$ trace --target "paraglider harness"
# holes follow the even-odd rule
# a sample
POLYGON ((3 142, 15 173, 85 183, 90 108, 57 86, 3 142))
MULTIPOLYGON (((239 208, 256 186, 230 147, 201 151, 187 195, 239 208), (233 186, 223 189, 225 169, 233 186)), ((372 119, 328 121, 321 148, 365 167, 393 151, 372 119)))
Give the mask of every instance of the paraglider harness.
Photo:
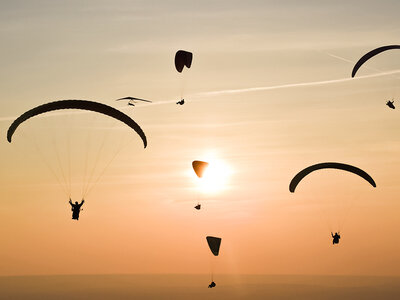
POLYGON ((81 207, 85 201, 82 198, 82 202, 79 204, 73 204, 71 200, 71 198, 69 202, 71 206, 72 215, 72 219, 79 220, 79 215, 80 213, 83 209, 81 207))
POLYGON ((339 244, 339 241, 341 237, 340 236, 340 232, 336 232, 334 236, 332 232, 331 231, 331 235, 333 239, 332 243, 333 245, 338 244, 339 244))
POLYGON ((386 104, 389 108, 394 109, 395 109, 394 102, 393 98, 391 102, 389 99, 389 102, 388 100, 386 104))

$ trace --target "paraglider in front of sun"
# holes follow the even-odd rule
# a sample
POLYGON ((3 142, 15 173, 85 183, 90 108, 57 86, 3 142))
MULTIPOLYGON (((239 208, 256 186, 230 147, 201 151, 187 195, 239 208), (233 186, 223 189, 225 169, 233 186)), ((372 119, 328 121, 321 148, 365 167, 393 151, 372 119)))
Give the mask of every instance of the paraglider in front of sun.
POLYGON ((224 190, 228 189, 229 185, 229 180, 232 174, 232 170, 228 164, 223 161, 219 159, 213 158, 208 159, 204 160, 208 162, 208 165, 203 172, 202 176, 203 177, 199 178, 194 174, 195 179, 197 184, 200 191, 207 194, 215 194, 223 191, 224 190))

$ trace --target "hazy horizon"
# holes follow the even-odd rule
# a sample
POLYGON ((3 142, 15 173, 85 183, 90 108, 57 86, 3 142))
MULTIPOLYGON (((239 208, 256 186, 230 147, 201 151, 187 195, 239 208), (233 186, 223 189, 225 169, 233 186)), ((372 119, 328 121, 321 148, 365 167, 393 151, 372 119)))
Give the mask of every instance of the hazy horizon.
POLYGON ((57 276, 0 277, 0 285, 3 297, 14 299, 41 299, 46 298, 69 299, 108 299, 112 298, 125 299, 139 298, 144 299, 185 299, 189 298, 194 299, 219 299, 223 298, 232 299, 264 299, 268 297, 278 299, 378 299, 394 299, 400 293, 400 279, 387 277, 383 278, 369 277, 335 276, 234 276, 220 276, 218 287, 212 290, 206 288, 208 281, 207 275, 200 276, 192 275, 179 276, 175 275, 152 276, 148 275, 125 275, 65 276, 59 275, 57 276))

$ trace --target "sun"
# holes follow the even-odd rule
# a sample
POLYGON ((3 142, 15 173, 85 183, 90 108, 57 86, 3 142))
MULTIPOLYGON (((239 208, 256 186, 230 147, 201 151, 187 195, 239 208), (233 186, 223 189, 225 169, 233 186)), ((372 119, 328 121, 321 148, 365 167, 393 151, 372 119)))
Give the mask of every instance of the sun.
POLYGON ((227 189, 229 185, 229 180, 232 174, 232 170, 229 165, 224 162, 224 161, 213 156, 204 157, 204 161, 208 162, 209 164, 205 170, 201 178, 196 177, 196 181, 201 192, 208 194, 215 194, 227 189))

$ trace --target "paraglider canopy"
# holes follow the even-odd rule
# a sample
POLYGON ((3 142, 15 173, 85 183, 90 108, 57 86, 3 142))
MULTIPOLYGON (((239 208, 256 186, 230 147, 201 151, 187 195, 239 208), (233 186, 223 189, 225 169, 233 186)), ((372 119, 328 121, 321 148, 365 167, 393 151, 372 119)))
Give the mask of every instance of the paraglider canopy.
POLYGON ((294 193, 295 190, 300 181, 309 174, 317 170, 329 168, 342 170, 350 172, 355 174, 361 177, 371 184, 374 187, 376 187, 376 183, 370 175, 361 169, 351 165, 341 163, 329 162, 324 162, 326 163, 321 163, 310 166, 304 169, 294 176, 290 183, 289 188, 290 192, 294 193))
POLYGON ((191 52, 183 51, 185 50, 180 50, 176 52, 175 59, 175 65, 176 69, 180 74, 183 70, 184 66, 185 66, 188 68, 190 68, 192 63, 193 54, 191 52))
POLYGON ((210 249, 214 256, 218 256, 219 255, 219 251, 221 242, 221 238, 218 237, 208 236, 207 235, 206 239, 210 249))
POLYGON ((360 58, 358 62, 355 65, 352 71, 352 76, 353 78, 356 74, 359 68, 367 61, 373 57, 381 53, 382 52, 389 50, 398 49, 400 49, 400 45, 388 45, 386 46, 380 47, 370 51, 360 58))
POLYGON ((132 129, 139 135, 143 142, 145 149, 147 145, 147 140, 145 134, 138 124, 132 119, 127 115, 116 109, 107 105, 101 103, 85 100, 61 100, 47 103, 36 107, 24 113, 15 120, 13 122, 10 126, 7 133, 7 139, 10 144, 14 133, 19 126, 21 124, 31 118, 41 114, 59 110, 68 109, 73 109, 86 110, 95 112, 106 115, 113 118, 118 120, 124 123, 132 129))
POLYGON ((209 164, 209 163, 202 161, 198 161, 196 160, 192 162, 192 166, 197 176, 200 178, 202 177, 205 171, 209 164))

